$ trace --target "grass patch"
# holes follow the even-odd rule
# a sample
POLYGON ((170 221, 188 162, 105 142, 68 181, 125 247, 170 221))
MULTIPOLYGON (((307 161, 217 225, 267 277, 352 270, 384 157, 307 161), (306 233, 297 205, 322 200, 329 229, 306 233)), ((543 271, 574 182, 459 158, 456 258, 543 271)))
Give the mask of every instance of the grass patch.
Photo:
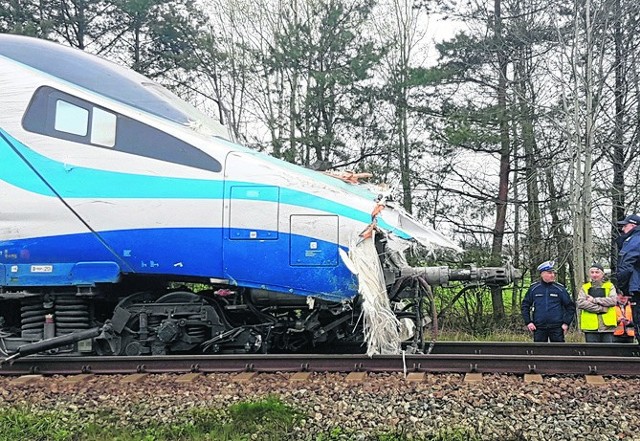
POLYGON ((301 416, 298 411, 282 402, 279 398, 270 396, 259 400, 245 401, 234 404, 225 409, 195 408, 178 415, 175 420, 167 423, 136 421, 136 427, 129 427, 125 424, 114 422, 112 417, 101 412, 84 418, 77 413, 67 411, 45 412, 20 407, 4 408, 0 409, 0 441, 28 440, 33 441, 176 441, 195 441, 214 440, 218 441, 273 440, 285 439, 301 416))
POLYGON ((72 416, 53 413, 37 413, 21 408, 9 408, 0 410, 0 440, 4 441, 15 440, 27 440, 38 441, 42 440, 61 441, 72 440, 74 435, 74 427, 77 422, 72 416))
MULTIPOLYGON (((450 341, 505 342, 533 342, 533 337, 531 333, 517 333, 507 330, 496 330, 488 334, 477 334, 461 331, 455 331, 442 331, 437 334, 437 341, 450 341)), ((565 342, 577 343, 584 342, 584 333, 574 329, 569 331, 565 336, 565 342)), ((425 342, 430 342, 433 336, 428 330, 425 334, 425 342)))
POLYGON ((193 414, 193 421, 196 428, 202 433, 208 433, 212 440, 247 440, 251 439, 276 441, 286 438, 286 434, 290 432, 303 415, 292 407, 284 403, 278 397, 271 396, 258 400, 244 401, 230 405, 222 415, 208 410, 195 410, 193 414))

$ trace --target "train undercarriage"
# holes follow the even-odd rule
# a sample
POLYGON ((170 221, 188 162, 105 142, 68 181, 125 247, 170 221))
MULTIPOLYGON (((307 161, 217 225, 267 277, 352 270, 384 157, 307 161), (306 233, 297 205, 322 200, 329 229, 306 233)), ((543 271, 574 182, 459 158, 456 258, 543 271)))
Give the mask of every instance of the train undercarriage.
POLYGON ((353 332, 359 317, 351 303, 332 303, 315 300, 312 309, 305 297, 227 287, 219 287, 195 292, 182 288, 163 291, 149 291, 133 293, 113 302, 108 292, 93 291, 35 293, 27 292, 0 292, 3 306, 0 316, 0 349, 5 357, 21 349, 24 354, 38 352, 63 355, 159 355, 181 353, 264 353, 321 350, 320 346, 340 342, 356 343, 353 332))
MULTIPOLYGON (((361 298, 340 302, 330 302, 301 296, 227 286, 213 286, 196 292, 183 286, 170 289, 164 287, 117 296, 109 290, 99 288, 42 292, 16 291, 0 291, 0 354, 8 360, 36 353, 51 355, 119 355, 130 356, 186 353, 200 354, 279 353, 302 352, 366 352, 366 346, 362 329, 361 298)), ((429 322, 424 302, 430 298, 430 286, 456 280, 480 280, 485 283, 504 285, 513 279, 507 268, 490 268, 451 270, 445 267, 430 268, 408 268, 389 289, 390 304, 402 328, 404 346, 417 353, 422 350, 422 330, 429 322)))

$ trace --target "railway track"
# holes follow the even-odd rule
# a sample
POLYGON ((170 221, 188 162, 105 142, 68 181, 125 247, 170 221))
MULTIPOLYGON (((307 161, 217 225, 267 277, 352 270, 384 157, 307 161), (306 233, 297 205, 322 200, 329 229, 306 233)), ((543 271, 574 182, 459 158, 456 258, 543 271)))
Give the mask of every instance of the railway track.
POLYGON ((202 373, 226 372, 416 372, 541 374, 618 375, 625 376, 640 375, 640 352, 637 345, 603 344, 568 344, 441 342, 434 345, 429 354, 409 354, 371 357, 361 354, 311 354, 281 355, 277 354, 181 356, 109 357, 83 357, 37 356, 26 357, 0 367, 0 376, 38 374, 45 375, 167 373, 197 372, 202 373))
POLYGON ((463 354, 506 355, 539 355, 562 356, 603 356, 626 357, 640 357, 640 346, 633 344, 571 343, 542 343, 520 342, 438 342, 433 345, 431 354, 463 354))

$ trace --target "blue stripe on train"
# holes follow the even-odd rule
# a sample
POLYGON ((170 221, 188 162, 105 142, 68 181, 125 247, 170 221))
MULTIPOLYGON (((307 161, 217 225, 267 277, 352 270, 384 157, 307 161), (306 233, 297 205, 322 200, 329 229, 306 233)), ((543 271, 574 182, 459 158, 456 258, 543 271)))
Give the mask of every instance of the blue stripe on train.
MULTIPOLYGON (((356 295, 357 287, 355 279, 337 256, 337 245, 330 243, 308 238, 280 233, 278 240, 235 240, 223 239, 223 229, 191 228, 187 229, 160 229, 126 230, 99 232, 100 236, 113 250, 139 274, 162 275, 181 277, 208 277, 229 279, 239 286, 254 287, 339 301, 356 295), (300 248, 311 241, 315 242, 312 258, 305 260, 305 251, 300 248), (318 251, 326 250, 325 255, 317 255, 318 251)), ((5 265, 5 284, 12 286, 38 286, 83 285, 94 276, 98 280, 105 281, 105 268, 95 266, 96 275, 90 274, 92 266, 84 266, 80 277, 74 277, 73 267, 77 262, 108 262, 113 260, 113 255, 90 233, 77 234, 4 241, 0 241, 0 263, 5 265), (29 270, 29 265, 55 265, 50 272, 34 272, 29 270), (21 269, 12 275, 11 268, 19 264, 21 269)))
MULTIPOLYGON (((226 182, 220 180, 173 178, 157 176, 132 174, 78 167, 52 160, 30 149, 0 129, 0 134, 7 138, 19 151, 49 182, 62 198, 128 198, 151 199, 222 199, 226 182)), ((0 138, 0 147, 5 144, 5 148, 0 148, 0 159, 1 164, 0 179, 27 191, 48 196, 54 196, 53 192, 28 167, 0 138)), ((370 214, 331 200, 288 188, 282 188, 280 192, 280 203, 308 208, 339 215, 367 224, 372 220, 370 214)), ((406 233, 391 227, 379 218, 380 227, 390 230, 401 238, 411 238, 406 233)), ((227 189, 240 186, 255 186, 255 183, 226 181, 227 189)), ((320 175, 322 180, 335 179, 320 175)), ((243 193, 239 191, 238 198, 244 198, 243 193)))

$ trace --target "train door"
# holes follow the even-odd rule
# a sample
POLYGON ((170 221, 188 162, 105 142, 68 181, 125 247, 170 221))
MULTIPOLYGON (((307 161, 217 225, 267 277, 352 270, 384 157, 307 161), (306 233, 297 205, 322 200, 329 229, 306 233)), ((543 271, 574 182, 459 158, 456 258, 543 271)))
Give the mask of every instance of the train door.
POLYGON ((286 277, 284 273, 288 270, 289 252, 286 239, 282 237, 279 221, 281 188, 277 185, 272 185, 262 182, 258 183, 257 179, 262 173, 256 165, 252 155, 233 152, 227 156, 225 168, 223 223, 223 264, 225 276, 239 285, 270 288, 281 287, 286 277))

